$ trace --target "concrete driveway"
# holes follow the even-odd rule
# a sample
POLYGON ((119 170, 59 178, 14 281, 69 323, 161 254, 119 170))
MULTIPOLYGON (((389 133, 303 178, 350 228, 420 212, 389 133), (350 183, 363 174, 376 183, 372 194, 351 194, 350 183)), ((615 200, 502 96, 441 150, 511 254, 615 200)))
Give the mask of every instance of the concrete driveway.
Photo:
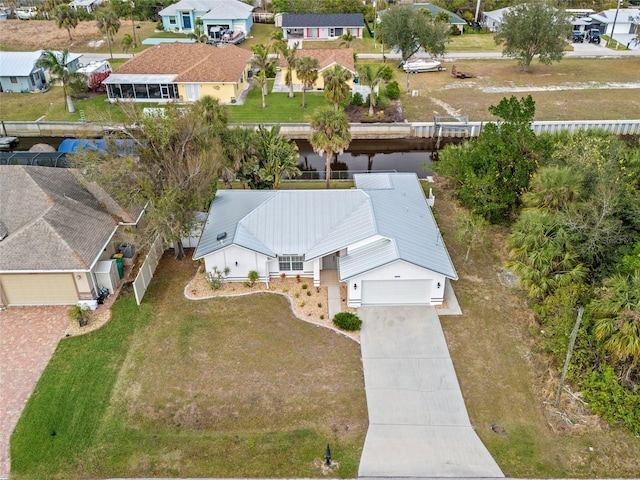
POLYGON ((454 369, 435 308, 414 306, 396 306, 392 307, 362 307, 357 312, 363 321, 361 344, 369 418, 369 425, 359 469, 359 477, 504 477, 503 473, 479 439, 470 423, 454 369))
POLYGON ((0 312, 0 479, 9 478, 10 461, 9 456, 9 439, 26 403, 42 373, 68 326, 67 307, 12 307, 0 312))

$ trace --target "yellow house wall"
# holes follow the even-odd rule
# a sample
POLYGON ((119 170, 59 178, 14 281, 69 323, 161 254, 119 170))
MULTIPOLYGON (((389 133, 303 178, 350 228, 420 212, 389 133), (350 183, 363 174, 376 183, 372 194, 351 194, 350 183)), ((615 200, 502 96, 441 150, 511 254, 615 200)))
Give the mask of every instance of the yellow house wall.
MULTIPOLYGON (((324 90, 324 78, 321 71, 319 73, 318 78, 315 83, 313 88, 308 89, 308 91, 315 90, 315 89, 320 90, 324 90)), ((302 85, 302 81, 297 77, 297 71, 294 70, 292 73, 293 83, 295 85, 302 85)), ((353 85, 353 78, 347 82, 347 83, 351 89, 353 85)), ((283 79, 286 74, 286 67, 283 70, 283 79)))
MULTIPOLYGON (((244 88, 246 88, 248 81, 248 72, 250 68, 249 63, 245 68, 244 74, 242 77, 242 82, 234 83, 200 83, 200 97, 207 96, 207 95, 217 99, 222 103, 230 103, 232 99, 235 99, 244 88)), ((178 89, 181 100, 185 101, 187 97, 186 84, 178 84, 178 89)))

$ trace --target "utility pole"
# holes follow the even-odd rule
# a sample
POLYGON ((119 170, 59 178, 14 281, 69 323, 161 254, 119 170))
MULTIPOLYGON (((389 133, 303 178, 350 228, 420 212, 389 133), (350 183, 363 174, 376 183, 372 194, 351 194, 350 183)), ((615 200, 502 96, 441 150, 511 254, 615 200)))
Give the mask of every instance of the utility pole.
POLYGON ((373 27, 374 45, 374 50, 376 49, 376 45, 377 39, 376 33, 377 15, 377 2, 374 0, 372 4, 374 8, 374 23, 373 27))
MULTIPOLYGON (((616 13, 614 17, 614 20, 612 30, 607 43, 607 47, 608 47, 611 40, 613 40, 613 36, 615 32, 615 28, 620 6, 622 0, 618 0, 617 2, 616 13)), ((616 45, 616 51, 617 49, 617 43, 616 45)))

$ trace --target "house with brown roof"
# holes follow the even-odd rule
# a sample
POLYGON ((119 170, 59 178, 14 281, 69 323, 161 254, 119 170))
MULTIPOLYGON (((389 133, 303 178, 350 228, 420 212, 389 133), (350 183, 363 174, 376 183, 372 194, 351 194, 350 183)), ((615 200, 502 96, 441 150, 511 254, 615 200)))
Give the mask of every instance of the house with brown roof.
MULTIPOLYGON (((352 75, 352 79, 348 82, 351 88, 353 84, 353 80, 357 75, 354 59, 354 52, 352 48, 344 48, 340 49, 301 49, 297 51, 296 58, 309 57, 314 58, 318 60, 318 78, 313 87, 307 90, 324 90, 324 82, 323 73, 335 65, 338 65, 348 70, 352 75)), ((279 66, 282 74, 277 75, 274 84, 274 91, 280 91, 285 86, 284 81, 285 73, 287 66, 286 60, 280 54, 279 61, 279 66)), ((292 76, 294 88, 295 91, 302 91, 302 82, 298 77, 294 69, 292 76)))
POLYGON ((251 52, 231 44, 216 46, 199 43, 176 43, 162 43, 147 49, 133 57, 114 72, 104 81, 109 101, 160 102, 174 101, 183 102, 195 101, 205 96, 210 96, 217 99, 222 103, 234 103, 242 91, 248 86, 251 52))
POLYGON ((0 306, 58 305, 72 305, 81 302, 94 303, 100 292, 100 287, 111 289, 120 281, 116 260, 112 259, 125 239, 123 228, 136 228, 143 210, 128 211, 120 207, 105 191, 95 184, 81 184, 73 169, 34 166, 2 165, 0 169, 0 306))

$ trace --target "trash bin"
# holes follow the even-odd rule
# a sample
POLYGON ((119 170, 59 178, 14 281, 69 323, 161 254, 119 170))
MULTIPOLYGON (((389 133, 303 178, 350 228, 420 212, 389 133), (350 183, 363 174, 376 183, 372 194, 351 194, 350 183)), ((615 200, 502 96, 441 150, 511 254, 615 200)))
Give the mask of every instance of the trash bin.
POLYGON ((113 255, 113 259, 115 259, 119 276, 120 279, 122 279, 124 275, 124 268, 123 255, 124 254, 121 253, 113 255))
POLYGON ((126 258, 132 258, 134 254, 135 250, 133 244, 127 243, 123 243, 119 246, 119 250, 122 255, 126 258))

